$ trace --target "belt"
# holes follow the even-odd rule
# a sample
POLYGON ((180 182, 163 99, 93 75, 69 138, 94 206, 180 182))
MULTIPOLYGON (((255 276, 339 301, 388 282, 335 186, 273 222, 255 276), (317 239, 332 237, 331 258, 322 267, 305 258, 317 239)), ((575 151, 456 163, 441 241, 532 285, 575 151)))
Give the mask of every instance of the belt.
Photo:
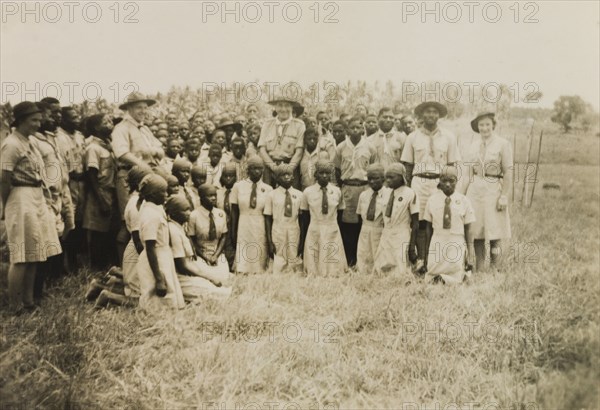
POLYGON ((355 179, 351 179, 349 180, 342 180, 342 185, 354 186, 358 187, 359 186, 364 186, 368 184, 368 181, 361 180, 355 179))
POLYGON ((118 166, 118 168, 119 171, 123 170, 127 171, 131 170, 132 166, 130 165, 122 165, 118 166))
POLYGON ((18 182, 13 182, 10 184, 14 187, 41 187, 42 185, 42 181, 32 182, 28 182, 16 181, 18 182))
POLYGON ((283 159, 273 160, 273 161, 276 165, 285 164, 289 164, 291 162, 291 158, 287 159, 283 159))
POLYGON ((413 178, 417 177, 421 178, 434 180, 439 178, 440 177, 439 174, 425 173, 421 173, 423 174, 419 174, 413 175, 413 178))

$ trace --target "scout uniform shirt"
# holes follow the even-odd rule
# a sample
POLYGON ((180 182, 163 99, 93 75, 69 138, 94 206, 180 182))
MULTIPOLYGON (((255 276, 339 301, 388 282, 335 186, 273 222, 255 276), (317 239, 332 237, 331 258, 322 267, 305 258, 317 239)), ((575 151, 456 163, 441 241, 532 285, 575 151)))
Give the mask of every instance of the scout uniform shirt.
POLYGON ((403 132, 399 132, 392 129, 392 130, 386 133, 381 130, 367 137, 367 140, 374 152, 371 162, 374 163, 379 163, 386 169, 391 163, 400 162, 402 153, 407 137, 403 132))
POLYGON ((36 146, 41 154, 44 161, 45 168, 42 176, 50 192, 49 204, 55 215, 57 232, 59 236, 63 234, 65 229, 70 230, 75 226, 71 195, 69 188, 67 166, 60 152, 56 143, 56 136, 50 132, 46 132, 46 134, 36 133, 32 141, 36 146))
POLYGON ((456 139, 454 135, 448 131, 438 127, 431 133, 422 126, 407 137, 405 146, 402 154, 401 161, 414 165, 412 176, 411 187, 416 191, 419 196, 420 203, 419 210, 419 219, 422 220, 427 201, 432 194, 437 191, 438 179, 436 178, 445 167, 450 164, 456 163, 461 160, 456 139))
POLYGON ((346 206, 341 220, 346 223, 358 223, 356 209, 360 195, 367 187, 367 168, 374 154, 373 150, 368 142, 366 137, 362 137, 356 146, 348 136, 336 148, 336 153, 334 161, 334 167, 341 170, 342 192, 346 206))
POLYGON ((297 148, 303 148, 304 144, 304 139, 303 137, 306 127, 303 121, 291 117, 283 122, 276 118, 272 118, 265 121, 263 125, 257 147, 265 147, 267 152, 274 161, 289 161, 293 156, 297 148))
POLYGON ((164 154, 161 142, 155 137, 147 126, 138 122, 126 113, 122 121, 114 127, 112 134, 112 145, 115 156, 119 158, 123 155, 130 152, 147 164, 151 166, 158 166, 164 154))
POLYGON ((75 221, 79 222, 83 220, 85 199, 85 190, 83 158, 85 153, 86 140, 81 132, 77 131, 71 134, 59 126, 57 133, 57 138, 56 140, 58 147, 67 163, 67 171, 69 174, 69 187, 71 195, 71 201, 74 209, 75 221))

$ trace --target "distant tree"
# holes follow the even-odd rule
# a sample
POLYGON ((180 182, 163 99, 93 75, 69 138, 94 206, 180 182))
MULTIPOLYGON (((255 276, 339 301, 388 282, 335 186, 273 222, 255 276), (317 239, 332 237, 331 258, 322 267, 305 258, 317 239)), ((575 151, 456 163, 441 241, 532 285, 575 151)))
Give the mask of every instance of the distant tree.
POLYGON ((563 128, 565 132, 568 132, 571 128, 570 124, 580 116, 586 113, 587 109, 587 105, 580 96, 560 96, 558 100, 554 102, 554 107, 553 114, 551 118, 552 122, 560 124, 563 128))

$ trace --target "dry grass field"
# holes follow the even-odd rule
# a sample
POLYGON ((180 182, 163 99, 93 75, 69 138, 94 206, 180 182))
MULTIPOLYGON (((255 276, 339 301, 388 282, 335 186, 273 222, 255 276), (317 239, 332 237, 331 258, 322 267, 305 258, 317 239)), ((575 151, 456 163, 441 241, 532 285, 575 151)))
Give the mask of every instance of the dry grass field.
MULTIPOLYGON (((594 135, 561 135, 551 123, 536 125, 536 137, 544 126, 544 146, 533 206, 525 209, 516 202, 511 209, 514 236, 506 248, 508 262, 503 272, 474 275, 470 283, 459 286, 427 285, 417 279, 409 283, 352 272, 340 278, 261 275, 235 278, 233 296, 224 304, 212 301, 174 313, 154 315, 121 307, 97 312, 82 299, 90 272, 68 278, 51 290, 43 310, 30 316, 10 317, 6 312, 6 263, 3 267, 0 294, 2 331, 0 341, 0 400, 3 408, 78 408, 323 409, 391 408, 418 409, 594 409, 600 407, 599 226, 599 138, 594 135), (544 182, 560 183, 560 190, 542 190, 544 182)), ((512 127, 504 127, 503 136, 519 132, 517 162, 524 162, 526 122, 515 121, 512 127)), ((458 131, 468 129, 466 120, 448 125, 458 131)))

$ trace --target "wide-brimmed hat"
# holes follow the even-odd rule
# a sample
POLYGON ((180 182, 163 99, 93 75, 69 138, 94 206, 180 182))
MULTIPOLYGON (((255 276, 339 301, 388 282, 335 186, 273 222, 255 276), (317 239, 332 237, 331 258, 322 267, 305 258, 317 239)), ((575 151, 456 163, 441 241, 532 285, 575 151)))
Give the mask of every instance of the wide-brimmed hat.
POLYGON ((279 96, 267 102, 269 103, 267 104, 274 105, 275 105, 281 102, 290 103, 293 107, 300 106, 301 108, 301 104, 299 102, 289 98, 281 96, 279 96))
POLYGON ((496 113, 492 112, 482 112, 477 115, 471 122, 471 128, 472 128, 474 132, 479 133, 478 124, 479 120, 485 117, 489 117, 493 119, 494 119, 496 113))
POLYGON ((13 107, 13 111, 14 121, 9 125, 14 128, 18 122, 23 119, 31 115, 42 112, 36 103, 28 101, 24 101, 19 103, 13 107))
POLYGON ((140 102, 144 102, 149 106, 153 105, 157 102, 155 100, 147 98, 144 94, 137 92, 131 92, 127 97, 124 103, 119 106, 119 109, 124 110, 126 110, 129 105, 134 104, 140 102))
POLYGON ((447 108, 442 104, 438 102, 434 101, 429 101, 421 103, 414 110, 415 115, 421 117, 422 114, 427 108, 432 107, 436 109, 439 113, 439 117, 442 118, 446 116, 448 112, 447 108))
POLYGON ((232 121, 231 119, 225 118, 220 121, 218 126, 215 128, 218 129, 224 130, 229 127, 233 127, 236 134, 241 135, 243 129, 243 125, 241 123, 232 121))

